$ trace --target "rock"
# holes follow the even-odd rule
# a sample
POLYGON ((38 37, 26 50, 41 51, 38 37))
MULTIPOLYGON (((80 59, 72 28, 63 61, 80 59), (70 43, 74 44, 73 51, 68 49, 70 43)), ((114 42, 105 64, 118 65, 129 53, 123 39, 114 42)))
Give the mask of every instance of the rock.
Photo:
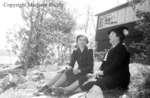
MULTIPOLYGON (((8 75, 8 74, 2 79, 0 79, 0 87, 1 87, 4 87, 4 85, 8 85, 10 82, 13 83, 17 83, 17 87, 15 88, 11 88, 4 92, 0 95, 0 98, 55 98, 50 96, 49 97, 43 96, 37 97, 33 96, 33 93, 41 86, 52 79, 56 74, 59 68, 53 68, 52 66, 48 66, 48 67, 49 68, 45 67, 45 71, 43 67, 42 69, 43 71, 40 70, 40 66, 38 69, 38 67, 34 69, 34 68, 28 71, 27 73, 27 77, 23 77, 25 76, 18 74, 21 72, 13 73, 13 72, 8 75), (23 82, 18 82, 22 80, 26 80, 23 82), (24 79, 20 79, 21 76, 24 79)), ((128 93, 127 93, 122 96, 123 98, 127 98, 131 96, 133 98, 137 98, 133 95, 136 93, 138 93, 140 92, 138 91, 143 89, 141 88, 145 82, 145 77, 150 70, 147 66, 143 66, 142 64, 141 64, 134 63, 130 64, 131 82, 129 86, 129 88, 128 93)), ((84 96, 87 93, 84 92, 82 93, 76 94, 71 96, 70 98, 78 98, 78 96, 84 96)), ((94 70, 97 70, 99 67, 101 63, 102 62, 95 62, 94 70)), ((96 93, 92 95, 94 95, 101 94, 101 95, 98 96, 102 96, 102 94, 100 89, 94 89, 93 91, 97 92, 97 94, 96 93)), ((0 88, 0 93, 2 89, 0 88)), ((94 96, 90 97, 88 98, 94 98, 92 97, 94 96)), ((88 91, 91 92, 92 92, 92 90, 88 91)), ((56 67, 55 65, 54 67, 56 67)), ((84 98, 86 97, 83 97, 84 98)))
POLYGON ((76 94, 69 97, 70 98, 86 98, 86 94, 88 94, 86 92, 83 92, 76 94))
POLYGON ((43 73, 37 70, 33 70, 32 72, 28 74, 28 79, 34 81, 39 81, 45 78, 43 73))

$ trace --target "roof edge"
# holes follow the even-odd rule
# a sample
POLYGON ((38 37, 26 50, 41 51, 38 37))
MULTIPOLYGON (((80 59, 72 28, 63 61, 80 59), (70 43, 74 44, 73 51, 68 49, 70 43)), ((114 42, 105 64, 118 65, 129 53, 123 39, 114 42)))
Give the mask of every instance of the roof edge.
POLYGON ((125 8, 125 7, 129 6, 129 5, 128 1, 127 3, 122 4, 118 6, 112 8, 103 12, 97 14, 94 16, 101 16, 109 13, 115 11, 119 9, 125 8))

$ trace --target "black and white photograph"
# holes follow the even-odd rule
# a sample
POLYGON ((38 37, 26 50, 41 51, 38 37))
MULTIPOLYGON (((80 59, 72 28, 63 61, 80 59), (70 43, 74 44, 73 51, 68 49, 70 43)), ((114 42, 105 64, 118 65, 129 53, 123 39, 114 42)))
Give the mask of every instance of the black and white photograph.
POLYGON ((0 98, 150 98, 150 0, 0 0, 0 75, 0 98))

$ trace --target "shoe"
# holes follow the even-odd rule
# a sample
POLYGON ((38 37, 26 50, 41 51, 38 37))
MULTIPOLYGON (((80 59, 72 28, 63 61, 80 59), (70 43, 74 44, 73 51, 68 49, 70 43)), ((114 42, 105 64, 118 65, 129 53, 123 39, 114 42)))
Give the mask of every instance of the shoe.
POLYGON ((44 92, 46 90, 50 88, 46 85, 45 86, 39 89, 38 92, 44 92))
POLYGON ((45 94, 42 92, 36 92, 32 94, 35 96, 40 96, 45 94))
POLYGON ((49 88, 43 92, 45 93, 43 94, 47 95, 51 95, 51 94, 53 90, 53 88, 49 88))
POLYGON ((40 88, 37 92, 33 93, 34 96, 40 96, 45 94, 45 93, 49 88, 46 84, 44 87, 40 88))
POLYGON ((58 88, 53 88, 53 95, 57 95, 58 96, 66 94, 64 93, 64 91, 65 93, 64 88, 60 87, 56 87, 58 88))

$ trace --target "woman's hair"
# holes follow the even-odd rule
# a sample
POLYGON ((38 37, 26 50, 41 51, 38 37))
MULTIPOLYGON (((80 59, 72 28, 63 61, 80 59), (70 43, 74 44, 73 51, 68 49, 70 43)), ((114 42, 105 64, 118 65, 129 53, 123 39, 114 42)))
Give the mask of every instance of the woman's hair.
POLYGON ((88 41, 89 42, 87 37, 83 35, 78 35, 76 38, 76 42, 78 42, 78 39, 82 37, 86 37, 85 38, 88 45, 88 41))
POLYGON ((123 31, 124 30, 126 29, 127 31, 128 29, 129 28, 122 26, 117 28, 111 29, 112 30, 108 31, 108 35, 112 32, 114 32, 115 33, 118 38, 119 36, 120 42, 123 42, 126 36, 123 31))

